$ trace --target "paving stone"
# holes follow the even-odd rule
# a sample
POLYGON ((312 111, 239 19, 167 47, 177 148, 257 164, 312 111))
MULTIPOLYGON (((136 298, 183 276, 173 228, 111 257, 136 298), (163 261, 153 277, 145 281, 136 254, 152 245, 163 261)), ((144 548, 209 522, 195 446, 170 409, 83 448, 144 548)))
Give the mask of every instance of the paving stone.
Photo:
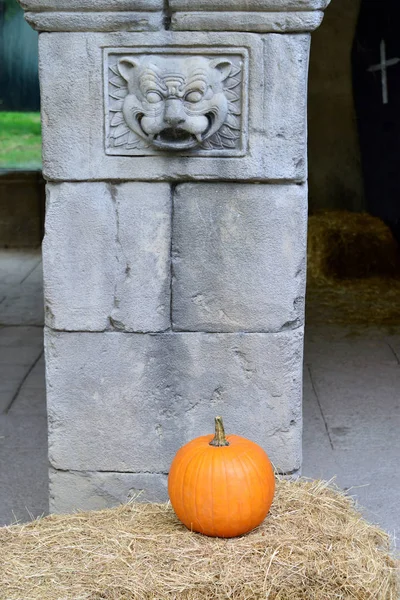
POLYGON ((392 536, 394 547, 399 547, 398 537, 400 526, 399 498, 400 494, 400 473, 398 468, 399 446, 393 445, 396 439, 387 431, 386 436, 387 445, 381 448, 371 447, 366 443, 361 452, 352 447, 349 451, 341 450, 336 451, 336 461, 339 467, 337 472, 336 483, 356 499, 361 508, 363 513, 368 520, 381 526, 392 536))
POLYGON ((226 184, 184 184, 177 187, 174 196, 173 247, 173 326, 175 330, 190 331, 226 331, 274 332, 287 328, 295 328, 302 324, 304 310, 307 212, 305 186, 294 185, 226 184))
POLYGON ((26 449, 4 446, 0 437, 0 526, 9 525, 17 521, 28 522, 35 518, 48 514, 49 510, 48 473, 47 446, 26 449))
POLYGON ((21 366, 29 366, 33 364, 38 357, 41 350, 39 346, 39 350, 36 346, 6 347, 0 347, 0 364, 5 365, 14 366, 12 365, 21 366))
POLYGON ((8 409, 12 402, 15 394, 18 388, 18 384, 15 382, 14 384, 6 382, 6 385, 0 385, 0 414, 5 413, 8 409))
POLYGON ((47 418, 46 396, 45 389, 35 389, 23 387, 14 401, 10 409, 9 414, 12 416, 17 415, 21 419, 28 419, 30 415, 41 416, 47 418))
POLYGON ((322 412, 313 388, 313 383, 311 379, 309 370, 306 366, 304 370, 303 387, 303 451, 302 474, 305 476, 325 480, 330 480, 336 476, 340 470, 336 460, 334 451, 327 432, 324 420, 324 416, 322 412))
POLYGON ((307 361, 316 366, 333 366, 340 364, 354 365, 356 367, 366 367, 376 363, 383 364, 398 364, 394 349, 390 347, 389 339, 384 336, 382 331, 370 328, 366 330, 343 327, 308 326, 305 346, 307 361))
POLYGON ((39 285, 43 289, 43 271, 42 258, 40 253, 40 261, 37 265, 27 276, 24 282, 26 289, 29 289, 28 286, 33 285, 39 289, 39 285))
POLYGON ((330 479, 334 476, 336 484, 350 492, 358 501, 366 518, 386 529, 393 535, 400 528, 400 513, 397 499, 400 492, 400 481, 397 464, 400 453, 399 428, 400 424, 399 391, 400 366, 387 345, 388 338, 394 346, 397 334, 387 335, 385 331, 371 328, 325 327, 306 328, 304 396, 303 475, 314 478, 330 479))
MULTIPOLYGON (((385 434, 392 438, 400 427, 400 400, 398 392, 400 388, 400 367, 392 364, 379 363, 379 385, 377 385, 377 377, 376 368, 371 354, 370 369, 365 366, 347 365, 341 364, 336 368, 311 365, 311 370, 317 395, 324 414, 332 439, 333 445, 339 449, 371 447, 381 447, 386 445, 385 434)), ((400 437, 397 447, 400 454, 400 437)))
POLYGON ((45 392, 46 383, 45 378, 45 365, 43 353, 42 353, 41 357, 28 375, 24 383, 24 389, 33 391, 36 390, 45 392))
POLYGON ((56 333, 46 331, 50 462, 56 469, 83 471, 168 472, 171 461, 179 447, 194 437, 213 431, 215 415, 224 415, 227 430, 252 439, 264 447, 277 468, 284 473, 299 469, 301 460, 301 409, 302 329, 278 334, 204 334, 198 333, 146 335, 119 333, 56 333))
POLYGON ((80 509, 89 510, 101 510, 134 500, 141 502, 164 502, 168 501, 167 480, 167 474, 131 473, 72 472, 64 471, 58 471, 50 469, 50 512, 55 513, 70 513, 80 509))
POLYGON ((25 347, 33 347, 38 348, 43 347, 43 327, 21 326, 17 325, 13 326, 0 327, 0 352, 4 357, 10 348, 11 349, 25 347))
POLYGON ((19 285, 40 262, 41 258, 40 250, 14 250, 0 249, 0 281, 3 286, 19 285))
POLYGON ((3 382, 7 385, 11 383, 18 383, 22 381, 29 369, 26 365, 16 364, 9 365, 0 363, 0 382, 3 382))
POLYGON ((1 325, 43 325, 44 319, 44 306, 42 286, 38 284, 33 286, 25 283, 18 286, 14 286, 9 292, 1 304, 0 321, 1 325))
POLYGON ((31 450, 35 453, 38 449, 47 448, 47 435, 46 418, 42 416, 35 416, 31 415, 26 419, 19 418, 18 415, 11 415, 10 413, 6 415, 0 415, 0 454, 4 454, 7 451, 15 450, 17 455, 19 450, 31 450))

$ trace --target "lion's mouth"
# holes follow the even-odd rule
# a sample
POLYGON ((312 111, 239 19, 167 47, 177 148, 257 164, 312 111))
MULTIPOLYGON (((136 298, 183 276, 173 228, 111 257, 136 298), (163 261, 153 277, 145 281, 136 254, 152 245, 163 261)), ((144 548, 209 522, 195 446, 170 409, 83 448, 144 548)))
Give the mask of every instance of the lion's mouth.
POLYGON ((191 148, 197 145, 201 141, 200 136, 196 136, 186 130, 179 128, 165 128, 153 137, 152 142, 155 145, 160 148, 173 149, 179 150, 191 148))

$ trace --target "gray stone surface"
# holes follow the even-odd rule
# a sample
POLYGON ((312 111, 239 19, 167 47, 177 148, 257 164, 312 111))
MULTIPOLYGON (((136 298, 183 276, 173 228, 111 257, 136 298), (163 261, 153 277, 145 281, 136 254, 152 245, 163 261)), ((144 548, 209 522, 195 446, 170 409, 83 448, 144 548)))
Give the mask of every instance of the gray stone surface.
POLYGON ((163 0, 18 0, 23 9, 30 11, 65 11, 69 12, 78 11, 90 11, 94 12, 103 11, 137 11, 142 10, 149 11, 162 9, 164 5, 163 0))
POLYGON ((129 32, 146 31, 157 31, 162 29, 164 18, 163 13, 159 12, 61 12, 25 12, 25 20, 36 30, 50 32, 69 32, 92 31, 103 32, 124 30, 129 32))
POLYGON ((209 11, 264 11, 268 12, 321 10, 325 9, 331 0, 195 0, 169 0, 169 5, 172 10, 189 11, 198 11, 202 10, 209 11))
POLYGON ((171 29, 177 31, 237 31, 267 33, 271 32, 280 33, 292 33, 312 31, 319 27, 323 19, 323 11, 277 12, 198 12, 177 12, 172 16, 171 29))
POLYGON ((134 500, 140 502, 164 502, 168 501, 167 480, 167 474, 133 473, 72 472, 50 469, 50 512, 59 514, 74 512, 78 510, 101 510, 134 500))
MULTIPOLYGON (((17 520, 28 521, 48 512, 48 485, 47 426, 45 396, 44 363, 40 358, 43 354, 43 331, 41 327, 27 327, 22 326, 0 327, 0 510, 0 525, 7 525, 17 520)), ((3 261, 4 254, 0 253, 0 265, 4 268, 6 262, 10 267, 11 261, 3 261)), ((37 292, 24 289, 20 293, 34 296, 37 292)), ((21 254, 20 259, 21 267, 25 262, 21 254)), ((24 315, 24 311, 20 308, 20 320, 24 315)), ((0 318, 3 307, 0 303, 0 318)))
POLYGON ((170 327, 170 260, 172 203, 170 185, 161 183, 141 183, 137 182, 112 186, 111 191, 113 195, 117 217, 117 249, 118 263, 115 274, 116 280, 114 306, 111 315, 112 323, 115 328, 127 331, 161 331, 170 327))
POLYGON ((42 326, 44 317, 43 304, 43 290, 41 259, 40 251, 36 250, 27 251, 11 250, 0 250, 0 324, 8 327, 18 324, 42 326))
MULTIPOLYGON (((168 0, 169 9, 191 11, 189 10, 237 11, 250 11, 254 10, 267 11, 308 10, 322 10, 329 4, 330 0, 195 0, 168 0)), ((95 12, 102 11, 134 11, 143 10, 147 11, 164 9, 165 4, 163 0, 17 0, 25 10, 34 11, 91 11, 95 12)))
POLYGON ((248 437, 264 446, 278 470, 286 472, 299 468, 301 461, 301 405, 302 329, 280 334, 207 334, 197 333, 145 335, 118 333, 55 333, 47 330, 46 347, 49 430, 49 454, 51 463, 56 469, 83 471, 167 472, 176 450, 192 438, 212 431, 215 414, 224 415, 227 430, 248 437))
POLYGON ((400 472, 398 468, 398 458, 400 454, 400 405, 399 398, 400 376, 400 359, 394 350, 400 346, 400 336, 398 331, 389 333, 382 329, 328 326, 307 328, 305 352, 304 393, 303 475, 314 478, 331 479, 357 499, 366 517, 372 522, 380 524, 393 536, 395 545, 400 525, 400 515, 398 499, 400 494, 400 472))
POLYGON ((111 325, 129 331, 162 331, 170 326, 170 242, 171 198, 169 184, 129 183, 117 185, 102 183, 66 183, 48 185, 48 195, 45 238, 43 245, 45 276, 46 325, 58 330, 102 331, 111 325))
POLYGON ((108 326, 114 299, 115 273, 117 264, 116 249, 117 223, 110 188, 104 183, 89 183, 76 184, 66 183, 61 185, 47 184, 46 232, 43 244, 45 287, 46 323, 55 329, 102 330, 108 326))
POLYGON ((176 187, 174 199, 173 238, 173 326, 175 330, 224 332, 247 331, 255 332, 278 331, 285 328, 295 328, 303 323, 305 279, 307 211, 307 190, 305 185, 219 184, 183 184, 176 187))
POLYGON ((122 180, 216 180, 223 179, 273 181, 284 180, 305 181, 306 174, 306 93, 308 58, 310 36, 274 34, 263 36, 241 33, 201 33, 195 34, 166 31, 157 33, 64 34, 44 33, 40 36, 40 67, 42 87, 43 143, 43 165, 45 176, 52 180, 94 180, 99 179, 122 180), (153 52, 173 46, 183 52, 225 54, 228 50, 248 56, 249 77, 248 96, 248 119, 244 123, 248 151, 245 156, 232 160, 216 156, 177 156, 172 153, 155 156, 112 156, 105 154, 104 115, 103 101, 107 96, 104 89, 102 46, 113 48, 147 49, 153 52))

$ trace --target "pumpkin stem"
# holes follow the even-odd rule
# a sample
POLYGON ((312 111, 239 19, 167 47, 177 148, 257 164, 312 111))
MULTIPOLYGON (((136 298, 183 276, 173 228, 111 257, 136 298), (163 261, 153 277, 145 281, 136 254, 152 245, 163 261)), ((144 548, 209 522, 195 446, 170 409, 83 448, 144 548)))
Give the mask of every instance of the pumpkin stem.
POLYGON ((224 429, 222 418, 220 415, 215 418, 215 436, 209 445, 217 447, 229 446, 229 442, 227 441, 224 429))

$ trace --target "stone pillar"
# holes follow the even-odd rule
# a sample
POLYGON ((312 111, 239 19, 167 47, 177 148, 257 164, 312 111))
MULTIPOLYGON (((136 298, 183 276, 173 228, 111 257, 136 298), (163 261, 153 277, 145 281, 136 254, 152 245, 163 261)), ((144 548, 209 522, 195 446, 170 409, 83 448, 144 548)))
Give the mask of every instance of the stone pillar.
POLYGON ((265 448, 280 473, 296 473, 301 467, 301 429, 302 369, 307 220, 306 95, 310 32, 320 24, 327 0, 86 0, 21 0, 28 21, 39 31, 43 137, 43 169, 47 184, 46 232, 43 246, 46 313, 46 348, 51 508, 53 512, 105 507, 128 499, 141 490, 143 500, 166 500, 168 468, 177 449, 192 438, 212 431, 214 415, 223 414, 227 430, 251 438, 265 448))

